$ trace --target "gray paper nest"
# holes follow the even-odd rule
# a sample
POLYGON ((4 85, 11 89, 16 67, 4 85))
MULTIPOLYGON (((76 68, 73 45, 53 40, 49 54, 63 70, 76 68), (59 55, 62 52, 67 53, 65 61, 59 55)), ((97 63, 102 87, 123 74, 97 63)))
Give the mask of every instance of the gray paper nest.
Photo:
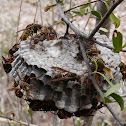
MULTIPOLYGON (((25 99, 29 102, 29 106, 32 110, 37 111, 57 111, 58 117, 63 118, 70 117, 74 115, 77 116, 82 116, 91 115, 91 113, 97 110, 98 106, 99 96, 93 86, 92 81, 88 77, 88 73, 84 74, 80 79, 84 81, 77 81, 77 79, 64 80, 53 82, 51 78, 59 73, 65 74, 68 73, 52 68, 54 67, 58 67, 77 74, 77 75, 81 75, 87 70, 86 65, 84 61, 77 61, 76 56, 79 51, 78 49, 79 43, 78 45, 78 40, 73 37, 68 37, 67 39, 65 38, 60 39, 39 41, 36 45, 31 38, 20 42, 20 46, 18 50, 14 55, 17 56, 12 63, 12 69, 10 74, 18 84, 21 80, 25 83, 20 83, 20 87, 25 84, 31 89, 28 91, 22 90, 25 99), (30 78, 28 82, 23 78, 30 78)), ((119 73, 117 68, 119 64, 119 58, 118 54, 114 54, 111 50, 101 46, 95 45, 101 51, 100 55, 108 65, 108 67, 112 67, 113 75, 117 79, 113 81, 116 83, 121 79, 121 75, 117 76, 119 73)), ((96 33, 95 38, 99 41, 110 45, 111 44, 106 36, 96 33)))

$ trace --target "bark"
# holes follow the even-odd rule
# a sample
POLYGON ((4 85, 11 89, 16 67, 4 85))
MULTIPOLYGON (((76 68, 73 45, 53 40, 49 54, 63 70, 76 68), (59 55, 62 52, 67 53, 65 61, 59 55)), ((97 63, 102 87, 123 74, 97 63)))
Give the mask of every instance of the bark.
MULTIPOLYGON (((97 5, 97 11, 101 13, 102 16, 104 16, 107 11, 106 5, 102 2, 100 0, 97 5)), ((100 30, 99 33, 104 34, 108 37, 109 37, 110 30, 111 22, 109 17, 104 23, 102 26, 103 27, 107 29, 109 31, 107 33, 100 30)), ((96 25, 99 23, 100 19, 98 18, 96 18, 96 25)), ((109 3, 108 3, 109 5, 111 4, 109 3)))

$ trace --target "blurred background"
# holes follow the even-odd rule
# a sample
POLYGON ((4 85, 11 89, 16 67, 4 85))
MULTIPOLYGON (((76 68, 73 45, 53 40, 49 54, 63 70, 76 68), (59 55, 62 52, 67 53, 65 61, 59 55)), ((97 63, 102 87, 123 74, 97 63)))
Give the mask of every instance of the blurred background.
MULTIPOLYGON (((3 117, 9 117, 17 121, 23 121, 29 123, 35 124, 39 126, 74 126, 82 126, 84 121, 79 118, 73 117, 69 119, 60 120, 56 115, 51 113, 52 112, 32 112, 29 108, 26 101, 23 100, 16 97, 14 91, 9 91, 13 84, 13 78, 6 74, 3 69, 2 64, 2 60, 1 56, 3 56, 7 57, 8 52, 11 47, 18 41, 20 36, 22 32, 19 32, 17 36, 16 32, 26 27, 27 25, 32 23, 35 21, 41 25, 42 21, 44 26, 53 26, 56 31, 61 32, 59 31, 65 32, 66 26, 61 21, 61 19, 57 12, 57 8, 55 7, 46 12, 45 13, 44 8, 48 5, 54 4, 56 0, 41 0, 41 7, 42 9, 40 11, 40 5, 38 1, 39 0, 0 0, 0 116, 3 117), (41 18, 42 16, 42 20, 41 22, 41 18)), ((118 124, 114 120, 112 116, 106 108, 102 108, 97 112, 95 117, 94 117, 92 126, 105 126, 109 125, 114 126, 118 126, 118 124)), ((81 17, 76 15, 75 14, 72 18, 73 22, 79 29, 84 31, 84 28, 87 33, 88 33, 94 29, 95 25, 95 17, 91 17, 85 29, 85 26, 89 16, 89 12, 88 14, 81 17)), ((114 10, 116 16, 120 19, 121 23, 120 27, 118 29, 123 35, 123 39, 125 43, 126 37, 126 2, 125 2, 120 5, 114 10)), ((70 8, 71 7, 82 4, 88 2, 88 0, 64 0, 65 5, 64 6, 64 10, 66 10, 70 8)), ((113 108, 114 109, 115 109, 121 119, 122 118, 125 122, 126 118, 126 112, 119 112, 121 111, 119 106, 112 104, 113 108)), ((120 53, 121 57, 121 60, 126 63, 126 54, 124 53, 120 53)), ((0 126, 9 126, 13 124, 6 123, 6 124, 1 122, 1 119, 0 122, 0 126)), ((112 33, 114 29, 114 25, 111 25, 110 34, 110 41, 111 39, 112 33)), ((67 15, 70 17, 71 19, 71 15, 67 15)), ((94 6, 94 3, 91 5, 94 6)))

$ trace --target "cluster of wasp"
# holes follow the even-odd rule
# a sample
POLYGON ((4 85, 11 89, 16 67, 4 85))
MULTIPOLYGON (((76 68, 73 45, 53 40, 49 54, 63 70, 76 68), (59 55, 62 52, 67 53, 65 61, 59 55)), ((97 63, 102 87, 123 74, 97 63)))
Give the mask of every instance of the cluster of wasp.
POLYGON ((98 110, 103 107, 103 103, 101 102, 98 106, 98 100, 95 98, 93 98, 91 102, 92 106, 91 108, 87 109, 78 110, 78 111, 71 113, 67 111, 66 111, 63 109, 59 109, 55 106, 55 102, 52 100, 48 101, 44 101, 36 100, 27 99, 28 102, 30 102, 29 107, 34 111, 43 111, 47 112, 48 111, 53 112, 51 113, 58 115, 59 118, 61 119, 65 119, 69 118, 73 116, 79 117, 84 116, 93 116, 93 112, 97 110, 98 110), (56 113, 53 113, 55 111, 56 113))
MULTIPOLYGON (((40 41, 44 41, 45 39, 48 40, 52 40, 56 38, 57 36, 57 34, 55 30, 51 27, 46 27, 39 24, 32 23, 32 24, 27 25, 25 29, 19 30, 24 32, 21 34, 23 35, 21 35, 19 40, 22 41, 23 41, 29 38, 34 41, 34 44, 36 44, 40 41)), ((19 74, 17 70, 15 70, 20 80, 20 85, 19 82, 14 81, 13 88, 9 90, 15 90, 15 93, 17 97, 21 98, 23 97, 23 93, 22 90, 25 90, 27 93, 29 90, 29 86, 28 81, 30 80, 29 77, 26 76, 22 79, 19 74), (26 79, 27 77, 27 81, 26 79)), ((7 73, 9 73, 12 69, 11 63, 14 61, 17 56, 17 54, 15 57, 14 53, 19 50, 20 43, 16 43, 9 51, 8 54, 8 58, 6 58, 3 56, 2 55, 3 60, 2 62, 4 70, 7 73)))
POLYGON ((11 64, 17 56, 14 56, 14 54, 19 48, 19 44, 15 44, 9 51, 8 54, 8 58, 6 58, 3 56, 2 55, 3 61, 2 60, 3 67, 5 72, 8 73, 10 72, 12 68, 11 64))
MULTIPOLYGON (((76 112, 72 113, 69 112, 64 110, 65 109, 59 109, 56 107, 54 102, 53 99, 49 101, 43 101, 27 99, 26 100, 30 102, 29 107, 34 111, 41 111, 39 110, 46 111, 57 111, 58 118, 65 119, 72 116, 78 116, 76 117, 85 116, 91 116, 93 112, 101 108, 102 106, 102 101, 100 105, 98 105, 98 103, 100 100, 100 98, 97 98, 98 96, 97 92, 96 95, 92 94, 92 92, 95 92, 93 85, 89 85, 89 83, 92 83, 89 75, 84 79, 81 77, 88 73, 88 70, 81 75, 76 74, 69 71, 61 68, 59 67, 52 67, 52 69, 56 71, 56 70, 61 71, 57 74, 54 74, 51 78, 51 84, 63 82, 62 84, 66 83, 70 81, 75 81, 79 83, 80 84, 86 84, 86 89, 87 94, 91 95, 93 97, 89 100, 92 101, 89 103, 93 106, 91 108, 87 109, 81 109, 83 110, 78 109, 76 112)), ((23 41, 29 39, 27 38, 31 38, 32 41, 33 39, 34 44, 36 44, 40 41, 48 40, 52 40, 56 39, 57 35, 56 31, 51 27, 46 27, 39 24, 32 23, 32 24, 27 25, 27 26, 23 31, 22 35, 20 36, 20 40, 23 41)), ((21 98, 24 96, 24 92, 25 90, 26 94, 32 97, 30 93, 29 92, 31 86, 34 86, 32 87, 37 88, 32 84, 30 82, 31 79, 35 79, 38 77, 34 77, 30 78, 30 77, 26 75, 22 78, 20 76, 18 71, 16 70, 15 70, 20 80, 19 82, 14 81, 13 88, 9 89, 15 91, 15 95, 20 98, 21 98)), ((15 52, 18 51, 20 45, 21 44, 17 43, 10 49, 8 55, 10 56, 7 59, 3 57, 3 66, 6 73, 8 73, 10 72, 12 68, 11 64, 17 56, 14 55, 15 52)), ((98 56, 100 53, 100 51, 95 47, 90 46, 94 43, 90 43, 86 48, 86 53, 89 58, 91 57, 94 58, 94 56, 98 64, 98 71, 103 72, 103 67, 101 62, 104 62, 103 59, 98 57, 98 56)), ((78 49, 79 51, 76 56, 75 59, 83 61, 84 60, 79 46, 78 45, 78 49)), ((92 61, 91 64, 92 70, 96 69, 95 68, 95 65, 92 61)), ((76 38, 74 39, 78 39, 77 35, 73 34, 70 34, 70 36, 76 38)), ((96 78, 98 82, 99 81, 98 78, 99 76, 97 74, 96 78)), ((57 85, 55 88, 56 88, 59 86, 57 85)))
POLYGON ((44 41, 45 39, 48 40, 52 40, 56 39, 57 35, 56 31, 50 26, 50 27, 43 26, 39 24, 32 23, 32 24, 27 25, 25 29, 21 29, 23 30, 22 36, 21 34, 20 40, 23 41, 30 37, 31 37, 31 38, 34 42, 34 44, 36 44, 40 41, 44 41))

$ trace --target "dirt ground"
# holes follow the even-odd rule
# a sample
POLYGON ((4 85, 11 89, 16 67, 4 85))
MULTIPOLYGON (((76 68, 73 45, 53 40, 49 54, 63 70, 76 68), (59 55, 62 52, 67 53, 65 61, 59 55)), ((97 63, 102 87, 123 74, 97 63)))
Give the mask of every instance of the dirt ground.
MULTIPOLYGON (((18 99, 13 92, 7 90, 12 86, 13 80, 12 78, 5 74, 2 67, 1 60, 0 63, 0 116, 5 116, 14 118, 16 120, 21 120, 28 123, 32 123, 37 125, 40 126, 72 126, 76 124, 76 126, 80 126, 82 124, 82 120, 79 119, 74 117, 70 119, 65 120, 61 120, 57 118, 56 117, 56 115, 49 112, 45 113, 46 112, 28 112, 28 108, 27 103, 23 100, 18 99), (57 119, 57 121, 53 121, 56 120, 57 119), (57 124, 54 123, 57 122, 57 124)), ((21 0, 0 0, 0 59, 2 55, 6 56, 8 51, 16 41, 20 38, 16 36, 16 31, 25 28, 26 26, 34 21, 37 6, 36 2, 38 1, 36 0, 23 0, 21 10, 19 23, 19 27, 18 24, 18 19, 21 0)), ((42 13, 43 25, 52 25, 55 21, 59 21, 59 16, 56 9, 46 12, 44 10, 45 7, 50 4, 52 0, 42 0, 42 13)), ((121 25, 118 29, 123 35, 124 44, 126 40, 126 8, 126 0, 125 2, 118 6, 114 11, 121 21, 121 25)), ((112 126, 118 126, 118 124, 114 120, 112 116, 106 108, 104 108, 97 112, 97 113, 94 119, 92 126, 97 126, 98 123, 106 122, 105 120, 110 121, 108 122, 113 122, 112 126)), ((83 30, 84 27, 88 18, 88 14, 87 16, 79 17, 74 17, 75 21, 73 22, 79 29, 83 30)), ((121 119, 122 118, 125 122, 126 118, 126 112, 121 112, 120 114, 120 110, 119 106, 112 104, 113 109, 115 109, 121 119)), ((91 18, 86 28, 86 32, 90 31, 94 28, 95 24, 95 19, 91 18)), ((54 27, 58 32, 60 31, 64 32, 65 30, 65 26, 63 25, 55 25, 54 27)), ((36 22, 41 23, 40 12, 39 6, 38 8, 36 18, 36 22)), ((121 53, 121 60, 126 63, 126 53, 121 53)), ((82 1, 77 0, 73 0, 72 2, 77 4, 81 4, 84 2, 81 0, 82 1)), ((69 9, 69 1, 66 1, 65 9, 69 9)), ((111 28, 110 38, 111 40, 111 36, 114 29, 114 25, 112 25, 111 28)), ((0 126, 11 125, 9 124, 5 124, 0 122, 0 126)), ((19 37, 21 34, 21 32, 19 32, 19 37)), ((73 3, 72 6, 74 6, 73 3)))

